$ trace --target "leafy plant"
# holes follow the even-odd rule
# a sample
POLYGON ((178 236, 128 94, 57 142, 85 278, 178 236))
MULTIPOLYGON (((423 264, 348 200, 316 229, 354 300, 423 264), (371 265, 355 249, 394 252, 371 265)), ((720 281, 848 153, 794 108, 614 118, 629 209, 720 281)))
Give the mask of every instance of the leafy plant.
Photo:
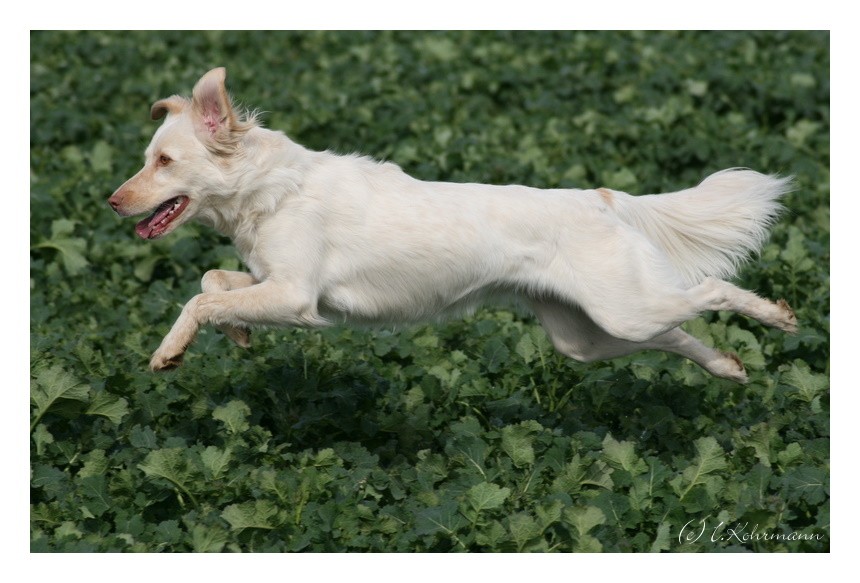
POLYGON ((829 542, 829 36, 814 32, 426 32, 260 33, 240 32, 35 32, 31 34, 31 549, 35 551, 396 551, 597 552, 828 551, 829 542), (790 338, 735 315, 713 314, 686 324, 690 332, 720 347, 739 349, 751 379, 745 387, 714 379, 681 358, 654 352, 588 365, 557 356, 534 319, 514 308, 483 310, 461 321, 396 330, 255 330, 252 349, 238 349, 212 329, 203 330, 180 370, 162 376, 147 373, 146 361, 207 269, 240 267, 230 243, 206 228, 190 225, 162 241, 138 242, 129 223, 114 216, 104 199, 136 169, 155 125, 147 119, 152 101, 189 88, 203 71, 224 64, 239 101, 266 109, 265 122, 311 148, 362 153, 394 161, 419 178, 566 187, 608 186, 638 193, 672 191, 695 183, 712 171, 735 165, 796 176, 797 186, 767 246, 742 276, 741 285, 790 302, 802 326, 799 334, 790 338))

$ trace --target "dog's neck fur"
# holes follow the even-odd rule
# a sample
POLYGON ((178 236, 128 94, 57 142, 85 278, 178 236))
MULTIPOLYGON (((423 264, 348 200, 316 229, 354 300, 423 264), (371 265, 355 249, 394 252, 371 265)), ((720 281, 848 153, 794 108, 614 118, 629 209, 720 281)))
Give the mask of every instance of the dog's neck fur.
POLYGON ((258 127, 247 132, 232 160, 226 161, 224 168, 225 180, 223 192, 214 193, 219 203, 202 210, 197 219, 232 239, 242 256, 248 256, 260 220, 275 213, 283 202, 300 191, 303 176, 315 153, 292 141, 282 133, 258 127))

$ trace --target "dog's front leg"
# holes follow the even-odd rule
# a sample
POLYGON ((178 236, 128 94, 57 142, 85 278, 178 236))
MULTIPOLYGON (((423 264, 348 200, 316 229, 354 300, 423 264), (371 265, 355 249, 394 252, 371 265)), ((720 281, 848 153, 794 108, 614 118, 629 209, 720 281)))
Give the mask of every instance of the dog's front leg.
MULTIPOLYGON (((201 288, 203 292, 229 291, 229 290, 247 287, 259 283, 250 273, 221 270, 210 270, 205 273, 201 281, 201 288)), ((250 344, 250 329, 245 327, 237 327, 229 325, 221 325, 215 327, 242 348, 248 348, 250 344)))
POLYGON ((248 287, 223 291, 204 292, 192 298, 184 307, 179 317, 150 360, 150 368, 154 371, 171 369, 181 364, 185 350, 193 341, 200 327, 207 324, 240 328, 248 328, 258 325, 317 327, 329 324, 317 313, 316 296, 303 290, 300 286, 283 282, 265 281, 248 287))

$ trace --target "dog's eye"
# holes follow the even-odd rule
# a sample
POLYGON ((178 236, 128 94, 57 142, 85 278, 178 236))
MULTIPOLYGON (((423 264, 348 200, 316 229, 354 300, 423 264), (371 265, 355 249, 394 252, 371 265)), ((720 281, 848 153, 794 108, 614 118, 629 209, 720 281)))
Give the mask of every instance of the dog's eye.
POLYGON ((158 158, 157 162, 159 166, 165 166, 169 164, 173 160, 168 156, 163 154, 158 158))

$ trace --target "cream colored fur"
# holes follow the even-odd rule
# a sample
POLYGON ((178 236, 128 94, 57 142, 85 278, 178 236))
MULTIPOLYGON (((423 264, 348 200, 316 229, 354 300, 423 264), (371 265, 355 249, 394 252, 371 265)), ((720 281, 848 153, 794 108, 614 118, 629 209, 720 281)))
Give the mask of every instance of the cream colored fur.
POLYGON ((612 358, 643 349, 669 350, 691 359, 715 375, 743 383, 747 377, 738 357, 711 349, 677 327, 705 310, 732 310, 792 333, 796 328, 796 318, 785 302, 773 303, 721 280, 734 274, 741 261, 758 250, 780 208, 777 200, 789 187, 788 181, 747 170, 726 170, 681 193, 637 197, 611 190, 552 189, 418 181, 391 163, 307 150, 280 133, 259 127, 254 117, 236 112, 225 89, 225 69, 213 69, 197 82, 190 100, 174 96, 153 105, 153 118, 167 116, 146 151, 146 165, 111 196, 109 203, 121 216, 154 213, 138 225, 138 233, 145 238, 161 237, 193 218, 232 238, 250 273, 210 271, 202 279, 203 292, 190 300, 150 361, 153 371, 177 366, 201 325, 213 324, 242 346, 248 346, 248 330, 255 326, 325 326, 344 323, 391 324, 424 321, 463 313, 500 294, 514 294, 532 308, 559 352, 581 361, 612 358))

